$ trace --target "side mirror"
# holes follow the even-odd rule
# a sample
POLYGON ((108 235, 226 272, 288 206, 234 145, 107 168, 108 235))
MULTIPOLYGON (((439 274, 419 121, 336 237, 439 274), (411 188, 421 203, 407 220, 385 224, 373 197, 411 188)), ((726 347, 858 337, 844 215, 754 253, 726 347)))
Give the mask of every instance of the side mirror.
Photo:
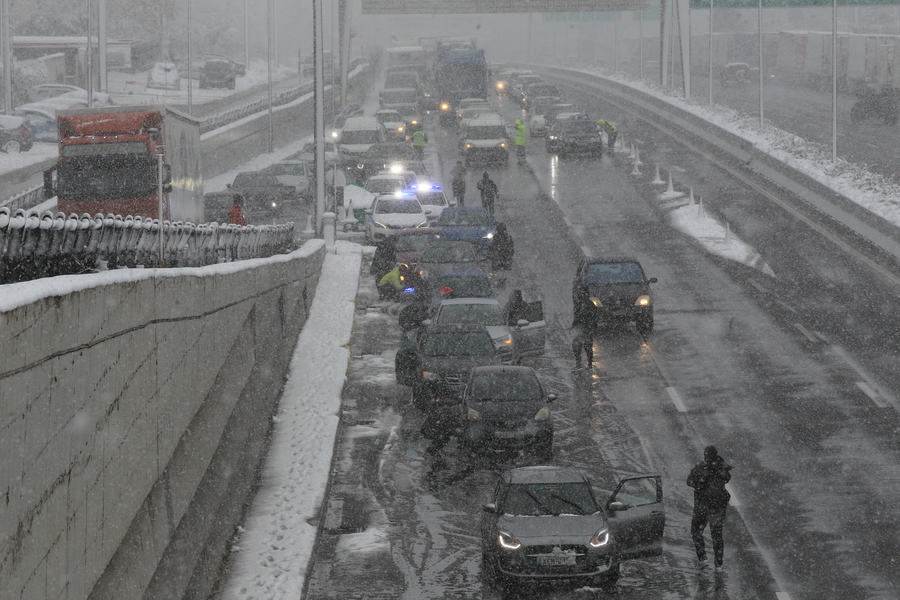
POLYGON ((483 512, 490 514, 496 514, 497 512, 497 508, 495 504, 493 503, 486 503, 488 504, 484 504, 482 508, 483 512))
POLYGON ((625 511, 629 509, 628 505, 622 502, 618 501, 610 502, 607 508, 611 512, 620 512, 625 511))
POLYGON ((548 393, 547 399, 548 403, 555 401, 558 397, 558 395, 554 393, 550 393, 549 395, 548 393))
POLYGON ((226 186, 226 188, 230 188, 232 187, 232 183, 227 183, 226 186))
POLYGON ((422 325, 427 326, 428 326, 432 325, 433 321, 432 319, 426 319, 422 321, 422 325))
POLYGON ((657 283, 658 279, 655 277, 651 277, 648 281, 648 283, 657 283))
POLYGON ((433 209, 427 208, 423 210, 424 214, 429 215, 433 214, 434 211, 432 210, 433 209))
POLYGON ((525 319, 519 319, 516 324, 517 326, 522 327, 529 325, 529 321, 525 319))
POLYGON ((371 215, 372 214, 372 210, 371 208, 368 208, 364 210, 367 215, 371 215))

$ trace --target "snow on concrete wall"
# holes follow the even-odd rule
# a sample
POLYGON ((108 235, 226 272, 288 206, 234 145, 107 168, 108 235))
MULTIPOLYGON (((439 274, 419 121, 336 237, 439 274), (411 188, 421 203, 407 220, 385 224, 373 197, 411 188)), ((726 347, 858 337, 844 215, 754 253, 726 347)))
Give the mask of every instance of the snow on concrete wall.
POLYGON ((211 590, 221 557, 250 492, 292 352, 312 300, 324 256, 322 241, 314 240, 289 256, 157 274, 156 270, 131 270, 84 276, 50 284, 43 296, 23 284, 4 286, 4 292, 29 299, 29 303, 0 305, 0 329, 5 333, 0 352, 0 599, 182 597, 187 590, 211 590))

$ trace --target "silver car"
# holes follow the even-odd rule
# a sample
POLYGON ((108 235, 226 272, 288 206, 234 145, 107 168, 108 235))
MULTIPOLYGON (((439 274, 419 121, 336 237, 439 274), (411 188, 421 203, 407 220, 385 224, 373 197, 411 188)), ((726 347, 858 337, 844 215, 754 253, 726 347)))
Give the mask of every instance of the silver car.
POLYGON ((599 503, 587 477, 577 470, 553 466, 532 466, 508 470, 501 474, 488 503, 484 505, 480 527, 485 583, 509 590, 518 583, 569 582, 578 585, 597 585, 613 588, 618 580, 621 560, 661 555, 665 520, 661 474, 647 474, 624 477, 603 504, 599 503))

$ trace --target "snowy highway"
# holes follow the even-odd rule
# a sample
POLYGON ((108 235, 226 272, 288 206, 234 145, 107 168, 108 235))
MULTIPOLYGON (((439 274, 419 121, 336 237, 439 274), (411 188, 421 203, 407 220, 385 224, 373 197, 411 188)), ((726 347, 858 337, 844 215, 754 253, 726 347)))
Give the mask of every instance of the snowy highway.
MULTIPOLYGON (((627 138, 641 141, 644 176, 636 177, 626 155, 561 159, 545 154, 540 140, 529 140, 529 166, 487 170, 500 186, 499 219, 508 225, 518 248, 513 270, 498 277, 500 297, 520 288, 527 299, 543 299, 549 328, 547 356, 527 361, 561 399, 554 405, 556 424, 555 462, 587 471, 598 490, 610 490, 621 475, 652 471, 663 473, 667 518, 663 558, 625 562, 617 593, 620 598, 891 598, 897 595, 898 456, 897 341, 897 296, 894 282, 871 271, 722 170, 651 129, 585 97, 571 95, 589 113, 618 121, 627 138), (570 373, 571 277, 583 254, 635 254, 656 283, 656 328, 644 338, 631 327, 604 333, 595 340, 595 368, 584 375, 570 373), (689 533, 691 495, 683 480, 706 444, 714 443, 735 467, 726 537, 725 574, 697 570, 689 533), (710 253, 711 241, 687 237, 670 224, 676 202, 660 197, 666 186, 650 183, 654 161, 670 164, 679 188, 707 198, 704 211, 729 222, 734 235, 761 253, 755 268, 710 253)), ((453 443, 437 458, 424 453, 429 442, 418 433, 423 417, 410 403, 409 389, 393 383, 393 358, 399 336, 394 307, 378 302, 364 261, 351 349, 352 361, 344 394, 343 431, 325 517, 326 522, 310 572, 308 598, 489 597, 481 581, 478 518, 499 470, 531 461, 525 457, 495 462, 465 458, 453 443)), ((445 183, 456 157, 456 134, 433 123, 428 135, 443 167, 445 183)), ((542 591, 543 597, 581 597, 592 589, 542 591)), ((510 121, 521 114, 504 99, 497 105, 510 121)), ((468 203, 479 203, 472 191, 480 168, 470 169, 468 203)))

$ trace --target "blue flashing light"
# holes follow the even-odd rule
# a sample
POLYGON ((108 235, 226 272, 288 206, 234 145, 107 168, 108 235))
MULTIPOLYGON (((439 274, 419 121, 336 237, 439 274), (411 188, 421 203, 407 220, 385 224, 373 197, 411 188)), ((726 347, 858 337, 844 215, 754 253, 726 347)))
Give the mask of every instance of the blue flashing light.
POLYGON ((413 287, 408 287, 403 289, 403 291, 410 294, 415 292, 415 288, 413 287))

